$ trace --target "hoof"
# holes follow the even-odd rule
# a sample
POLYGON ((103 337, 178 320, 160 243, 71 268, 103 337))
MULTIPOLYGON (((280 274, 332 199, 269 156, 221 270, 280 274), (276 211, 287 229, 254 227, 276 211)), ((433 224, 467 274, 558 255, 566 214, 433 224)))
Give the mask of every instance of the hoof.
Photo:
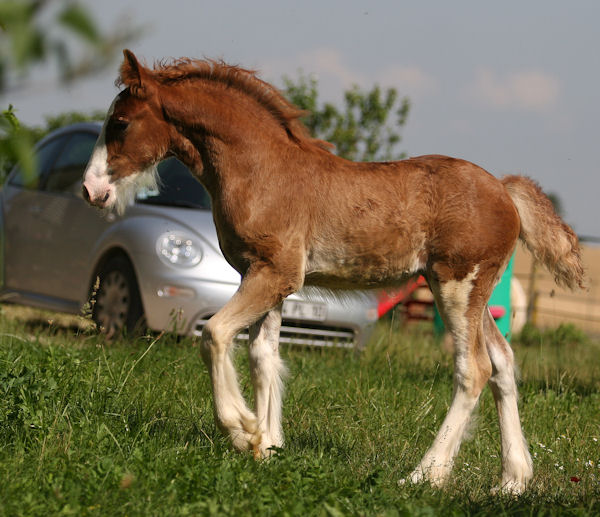
POLYGON ((263 458, 262 452, 261 451, 259 445, 253 445, 253 456, 255 460, 259 460, 263 458))
POLYGON ((408 477, 398 480, 398 485, 401 486, 409 484, 418 484, 427 481, 435 488, 440 488, 444 485, 448 478, 452 467, 442 466, 431 466, 425 469, 420 464, 408 477))
POLYGON ((257 444, 253 448, 253 454, 255 459, 268 459, 277 454, 279 448, 280 450, 284 442, 281 440, 273 440, 268 437, 268 435, 263 435, 261 442, 257 444))
POLYGON ((515 480, 505 482, 502 486, 494 487, 491 491, 491 495, 495 496, 502 495, 506 495, 514 497, 518 497, 524 493, 526 489, 526 484, 523 482, 515 480))
POLYGON ((416 484, 422 483, 425 479, 423 473, 420 469, 415 469, 410 475, 405 478, 403 478, 398 481, 398 485, 403 486, 403 485, 416 484))
POLYGON ((233 445, 236 450, 244 452, 245 451, 252 451, 255 457, 260 449, 260 445, 262 440, 262 433, 259 431, 251 432, 241 429, 236 429, 229 431, 230 438, 233 445))

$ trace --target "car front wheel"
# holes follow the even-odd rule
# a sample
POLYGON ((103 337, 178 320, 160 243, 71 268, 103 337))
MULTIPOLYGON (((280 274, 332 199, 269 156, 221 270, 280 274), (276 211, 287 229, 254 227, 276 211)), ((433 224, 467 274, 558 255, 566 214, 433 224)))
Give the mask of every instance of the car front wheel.
POLYGON ((107 261, 98 274, 94 296, 95 300, 93 307, 92 316, 98 328, 109 340, 126 331, 130 333, 143 327, 143 309, 135 274, 129 260, 122 256, 115 256, 107 261))

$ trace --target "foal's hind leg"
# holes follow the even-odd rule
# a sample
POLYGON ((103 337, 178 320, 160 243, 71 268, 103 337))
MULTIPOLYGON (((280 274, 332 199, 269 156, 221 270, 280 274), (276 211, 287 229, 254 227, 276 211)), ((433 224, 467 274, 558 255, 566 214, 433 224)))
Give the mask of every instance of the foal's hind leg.
POLYGON ((407 479, 414 483, 426 480, 437 486, 441 486, 449 476, 471 414, 477 402, 482 389, 490 376, 491 368, 483 337, 482 316, 487 298, 480 295, 481 287, 479 266, 475 266, 473 270, 462 279, 452 279, 450 270, 446 271, 446 279, 441 275, 429 281, 437 304, 446 326, 453 338, 455 350, 454 367, 454 391, 451 406, 432 445, 416 468, 407 479))
POLYGON ((526 484, 533 474, 532 461, 522 432, 517 405, 517 390, 515 379, 513 353, 509 345, 498 329, 491 315, 486 311, 484 318, 484 326, 486 345, 492 364, 492 375, 489 381, 497 407, 501 435, 502 475, 500 490, 518 495, 524 491, 526 484))
POLYGON ((262 440, 258 447, 262 456, 268 456, 270 447, 281 447, 283 443, 283 434, 281 424, 282 400, 283 385, 282 378, 285 368, 279 354, 279 335, 281 324, 281 317, 282 303, 275 308, 250 327, 250 337, 249 352, 250 368, 255 396, 255 409, 259 431, 262 435, 262 440))

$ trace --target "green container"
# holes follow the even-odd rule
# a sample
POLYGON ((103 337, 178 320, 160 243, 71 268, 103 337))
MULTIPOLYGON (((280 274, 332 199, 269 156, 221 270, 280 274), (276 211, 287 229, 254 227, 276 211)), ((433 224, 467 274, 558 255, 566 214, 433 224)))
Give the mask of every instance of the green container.
MULTIPOLYGON (((501 333, 505 336, 507 340, 510 340, 510 327, 511 317, 510 294, 511 283, 514 261, 514 253, 499 283, 495 288, 491 296, 488 304, 495 319, 497 325, 501 333)), ((434 312, 434 333, 439 336, 443 335, 444 331, 444 325, 436 306, 434 312)))

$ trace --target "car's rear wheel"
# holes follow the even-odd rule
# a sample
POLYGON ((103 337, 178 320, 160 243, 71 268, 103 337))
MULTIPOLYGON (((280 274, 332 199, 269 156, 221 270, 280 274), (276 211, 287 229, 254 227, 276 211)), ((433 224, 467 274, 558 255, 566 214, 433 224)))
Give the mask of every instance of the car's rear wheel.
POLYGON ((95 300, 93 307, 92 316, 99 330, 111 339, 124 332, 131 333, 143 328, 144 314, 135 273, 128 259, 120 255, 108 260, 100 270, 97 276, 98 280, 93 296, 95 300))

